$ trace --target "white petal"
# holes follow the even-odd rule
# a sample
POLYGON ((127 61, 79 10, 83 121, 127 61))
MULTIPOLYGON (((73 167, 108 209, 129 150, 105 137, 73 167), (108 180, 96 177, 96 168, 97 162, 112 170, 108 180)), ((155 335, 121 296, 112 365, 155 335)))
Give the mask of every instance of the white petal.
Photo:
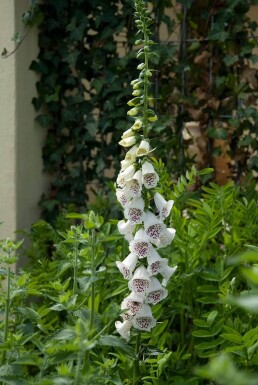
POLYGON ((164 266, 164 269, 160 272, 163 277, 162 285, 165 286, 166 286, 170 278, 175 272, 177 270, 177 266, 173 267, 173 268, 167 265, 168 266, 164 266))
POLYGON ((157 186, 158 180, 159 182, 159 177, 157 173, 155 171, 153 166, 150 162, 146 161, 145 161, 142 166, 143 182, 145 188, 149 189, 157 186))
POLYGON ((150 285, 147 291, 147 302, 154 305, 155 304, 156 304, 168 296, 168 291, 162 287, 160 283, 157 278, 153 277, 151 277, 150 280, 150 285))
POLYGON ((143 297, 134 292, 131 293, 131 294, 124 299, 121 305, 121 308, 122 310, 129 309, 130 313, 131 313, 134 315, 139 312, 143 305, 143 301, 144 301, 143 297))
POLYGON ((129 129, 125 131, 122 135, 122 139, 124 139, 134 136, 135 132, 131 129, 133 128, 129 128, 129 129))
POLYGON ((148 154, 150 150, 150 145, 148 141, 144 140, 142 140, 140 144, 136 153, 136 155, 137 157, 144 156, 148 154))
POLYGON ((152 213, 149 211, 147 211, 144 220, 144 227, 149 238, 151 242, 155 244, 157 246, 160 242, 160 237, 165 235, 167 229, 166 228, 165 224, 152 213))
POLYGON ((126 191, 122 189, 116 189, 116 196, 119 203, 124 207, 129 203, 130 198, 128 194, 126 194, 126 191))
POLYGON ((170 245, 175 235, 176 231, 176 230, 172 228, 168 228, 165 233, 162 234, 159 239, 157 243, 156 244, 157 248, 161 248, 170 245))
POLYGON ((130 337, 130 330, 132 326, 132 322, 129 320, 127 320, 122 323, 123 322, 117 321, 115 322, 115 326, 117 331, 125 340, 129 341, 130 337))
POLYGON ((150 306, 146 304, 144 304, 140 311, 135 315, 132 321, 134 328, 141 330, 149 331, 156 325, 156 321, 153 316, 150 309, 150 306))
POLYGON ((130 137, 123 139, 119 142, 120 145, 124 147, 128 147, 132 146, 136 143, 136 139, 135 136, 130 136, 130 137))
POLYGON ((144 211, 144 201, 142 197, 140 197, 138 198, 132 199, 130 203, 126 206, 124 213, 125 218, 129 220, 133 223, 136 224, 140 224, 143 222, 145 214, 144 211))
POLYGON ((120 163, 121 165, 121 172, 125 171, 129 166, 133 165, 133 164, 135 160, 135 158, 130 159, 126 159, 126 157, 124 161, 123 159, 120 163))
POLYGON ((132 278, 132 274, 136 266, 138 259, 137 255, 133 253, 130 253, 122 262, 120 261, 116 261, 116 264, 118 268, 123 275, 124 278, 129 280, 130 279, 132 278))
POLYGON ((166 201, 160 194, 156 192, 154 195, 154 201, 157 208, 159 212, 160 216, 160 218, 164 220, 170 213, 173 206, 174 202, 173 200, 166 201))
POLYGON ((143 265, 140 265, 135 271, 132 279, 129 281, 128 286, 130 290, 135 292, 138 294, 144 294, 148 288, 150 283, 150 277, 146 269, 143 265))
POLYGON ((149 241, 146 233, 144 229, 139 229, 136 233, 134 238, 130 243, 129 247, 130 251, 134 252, 138 257, 139 258, 143 258, 147 257, 152 253, 153 247, 149 241))
POLYGON ((133 241, 133 233, 136 225, 131 223, 130 221, 124 222, 126 221, 122 220, 118 222, 117 226, 120 233, 120 234, 124 235, 125 238, 129 243, 132 239, 133 241))
POLYGON ((125 160, 132 161, 134 161, 136 158, 136 154, 138 147, 139 146, 135 145, 130 149, 128 150, 125 156, 125 160))
POLYGON ((126 181, 130 180, 133 176, 135 172, 135 169, 133 165, 131 165, 128 167, 123 171, 118 174, 117 180, 117 184, 118 186, 123 188, 125 186, 126 182, 126 181))
POLYGON ((156 275, 162 271, 167 265, 168 260, 165 258, 161 258, 157 252, 156 249, 153 249, 153 251, 149 257, 147 257, 148 265, 147 270, 150 275, 156 275))

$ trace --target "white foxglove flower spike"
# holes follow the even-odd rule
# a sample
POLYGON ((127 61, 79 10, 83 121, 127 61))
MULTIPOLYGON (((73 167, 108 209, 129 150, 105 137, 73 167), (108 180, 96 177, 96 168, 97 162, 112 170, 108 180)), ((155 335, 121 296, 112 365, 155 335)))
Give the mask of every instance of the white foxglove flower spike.
POLYGON ((166 201, 162 196, 162 195, 157 192, 154 195, 154 201, 158 211, 159 211, 159 215, 162 220, 169 216, 170 213, 173 206, 174 202, 173 200, 166 201))

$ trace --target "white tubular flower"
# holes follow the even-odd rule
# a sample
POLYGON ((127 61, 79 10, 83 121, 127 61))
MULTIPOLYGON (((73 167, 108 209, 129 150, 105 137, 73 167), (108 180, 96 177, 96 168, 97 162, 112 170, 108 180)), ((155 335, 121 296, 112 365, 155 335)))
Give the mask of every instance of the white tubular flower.
POLYGON ((131 136, 129 137, 123 138, 120 142, 119 140, 119 144, 124 147, 129 147, 133 146, 136 142, 136 140, 135 136, 131 136))
POLYGON ((156 187, 159 180, 159 176, 158 175, 155 171, 153 166, 150 162, 146 161, 145 161, 142 166, 143 183, 146 189, 150 189, 151 188, 156 187))
POLYGON ((143 265, 140 265, 135 271, 132 279, 129 281, 128 286, 131 291, 133 291, 138 294, 143 295, 144 295, 149 287, 150 283, 150 277, 146 269, 143 265))
POLYGON ((125 156, 125 160, 130 161, 134 161, 136 158, 136 154, 138 147, 139 146, 135 145, 129 150, 128 150, 125 156))
POLYGON ((142 188, 142 174, 141 170, 138 170, 133 176, 126 184, 126 186, 125 188, 128 195, 133 198, 137 198, 141 196, 142 188))
POLYGON ((148 141, 144 140, 142 140, 140 144, 136 153, 136 155, 137 157, 144 156, 148 154, 150 150, 150 145, 148 141))
POLYGON ((166 229, 167 231, 165 224, 152 213, 148 210, 145 215, 144 222, 144 227, 147 235, 151 242, 157 246, 160 242, 160 238, 166 234, 166 229))
POLYGON ((132 321, 133 327, 139 330, 148 331, 149 331, 156 325, 156 321, 153 316, 149 305, 145 304, 144 304, 140 310, 134 317, 132 321))
POLYGON ((147 302, 154 305, 161 301, 162 300, 167 297, 168 293, 168 291, 162 287, 160 283, 157 278, 153 277, 151 277, 150 280, 150 285, 147 292, 147 302))
POLYGON ((177 270, 177 266, 173 267, 173 268, 167 265, 165 266, 164 266, 163 270, 160 272, 163 277, 162 285, 165 286, 166 286, 170 278, 175 272, 177 270))
POLYGON ((129 247, 130 251, 135 253, 140 259, 143 258, 148 257, 151 253, 153 249, 153 247, 149 241, 146 233, 144 229, 139 229, 136 233, 133 240, 130 243, 129 247))
POLYGON ((126 297, 123 301, 121 305, 121 308, 122 310, 129 309, 130 312, 128 313, 131 314, 131 313, 134 315, 139 312, 143 305, 144 299, 138 294, 134 292, 131 292, 129 296, 126 297))
POLYGON ((165 233, 162 234, 158 240, 156 244, 157 248, 162 248, 168 246, 172 241, 175 235, 176 231, 175 229, 171 228, 167 228, 165 233))
POLYGON ((130 221, 124 222, 126 221, 122 220, 118 222, 117 226, 120 233, 120 234, 124 235, 125 239, 129 242, 133 240, 133 234, 136 225, 131 223, 130 221))
POLYGON ((125 159, 120 162, 121 166, 121 172, 125 171, 129 166, 133 165, 133 164, 135 160, 136 159, 129 160, 125 159))
POLYGON ((115 326, 117 331, 121 336, 123 338, 127 341, 129 341, 130 337, 130 330, 132 326, 132 321, 130 320, 125 320, 124 322, 118 321, 115 322, 115 326))
POLYGON ((168 260, 165 258, 161 258, 157 251, 153 247, 152 253, 147 257, 148 265, 147 270, 150 275, 150 276, 155 275, 156 275, 161 272, 166 268, 168 264, 168 260))
POLYGON ((119 203, 124 207, 126 207, 126 206, 129 202, 129 197, 124 190, 120 189, 116 189, 116 196, 119 203))
POLYGON ((132 178, 135 172, 135 169, 133 165, 131 165, 128 167, 123 171, 118 174, 117 181, 117 185, 122 188, 125 186, 126 182, 132 178))
POLYGON ((170 213, 173 206, 174 202, 173 200, 166 201, 157 191, 154 195, 154 201, 158 211, 159 211, 159 215, 162 220, 169 216, 170 213))
POLYGON ((141 120, 140 119, 136 119, 132 127, 131 127, 135 132, 135 130, 139 130, 142 126, 143 124, 141 120))
POLYGON ((122 262, 118 261, 116 261, 116 264, 118 268, 123 275, 124 278, 128 280, 132 278, 132 274, 136 266, 138 259, 137 255, 133 253, 130 253, 122 262))
POLYGON ((142 197, 138 197, 140 198, 136 198, 132 199, 126 207, 124 213, 125 218, 127 219, 134 224, 141 224, 143 221, 145 215, 144 208, 144 201, 142 197))
POLYGON ((121 138, 124 139, 134 136, 135 132, 132 128, 130 128, 124 132, 121 138))

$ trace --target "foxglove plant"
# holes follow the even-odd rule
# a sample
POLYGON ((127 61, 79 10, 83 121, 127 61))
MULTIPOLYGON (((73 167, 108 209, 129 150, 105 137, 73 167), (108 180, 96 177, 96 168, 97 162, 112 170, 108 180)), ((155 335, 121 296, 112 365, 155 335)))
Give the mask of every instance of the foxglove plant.
POLYGON ((121 169, 117 178, 116 196, 124 211, 125 220, 118 222, 118 230, 129 243, 130 254, 122 261, 116 261, 117 266, 124 278, 128 280, 128 287, 131 292, 123 301, 121 305, 123 322, 117 320, 116 325, 117 332, 128 341, 130 337, 130 331, 132 327, 141 331, 149 331, 157 324, 153 316, 150 305, 154 305, 167 297, 168 292, 164 287, 177 268, 168 266, 168 260, 160 256, 157 249, 165 247, 171 243, 175 234, 175 229, 166 227, 164 221, 169 215, 174 202, 172 200, 168 201, 156 191, 159 181, 159 176, 154 167, 150 153, 153 153, 148 136, 151 127, 151 123, 157 120, 156 113, 149 107, 151 99, 149 96, 150 82, 152 71, 149 67, 149 59, 157 54, 151 52, 151 47, 154 43, 150 38, 150 31, 149 27, 152 21, 146 8, 144 0, 134 0, 135 14, 137 28, 143 37, 134 43, 141 46, 136 57, 142 61, 137 67, 140 71, 139 77, 131 82, 134 98, 127 103, 132 107, 127 114, 135 120, 132 126, 124 132, 119 144, 128 150, 121 164, 121 169))

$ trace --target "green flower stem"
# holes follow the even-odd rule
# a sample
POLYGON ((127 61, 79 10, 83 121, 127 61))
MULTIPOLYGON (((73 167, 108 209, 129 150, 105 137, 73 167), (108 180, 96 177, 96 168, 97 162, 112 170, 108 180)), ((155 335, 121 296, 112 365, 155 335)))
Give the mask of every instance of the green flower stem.
MULTIPOLYGON (((10 303, 10 286, 11 274, 11 270, 9 266, 7 268, 7 295, 5 307, 5 311, 4 328, 3 343, 6 343, 8 337, 9 321, 10 303)), ((6 356, 6 349, 4 349, 2 355, 2 361, 1 359, 2 366, 5 362, 6 356)))
POLYGON ((135 346, 136 358, 134 364, 133 381, 133 385, 138 385, 139 381, 140 374, 139 361, 139 356, 141 344, 141 334, 140 330, 137 334, 136 341, 136 348, 135 346))
MULTIPOLYGON (((91 287, 91 308, 90 317, 89 332, 90 334, 92 330, 94 325, 95 313, 95 269, 96 249, 96 233, 95 229, 92 229, 92 244, 91 265, 91 276, 92 280, 91 287)), ((85 354, 84 362, 83 367, 83 372, 86 372, 90 365, 89 364, 89 349, 85 354)))
POLYGON ((91 331, 94 325, 95 301, 95 267, 96 247, 96 232, 94 228, 92 231, 92 250, 91 269, 91 275, 92 279, 91 288, 91 304, 90 323, 90 329, 91 331))
POLYGON ((82 358, 82 353, 83 352, 79 351, 77 357, 77 363, 76 370, 75 374, 74 385, 79 385, 80 383, 80 372, 83 356, 82 358))
POLYGON ((75 257, 74 272, 73 289, 73 294, 74 296, 77 292, 77 282, 78 266, 78 244, 76 241, 75 246, 75 257))

